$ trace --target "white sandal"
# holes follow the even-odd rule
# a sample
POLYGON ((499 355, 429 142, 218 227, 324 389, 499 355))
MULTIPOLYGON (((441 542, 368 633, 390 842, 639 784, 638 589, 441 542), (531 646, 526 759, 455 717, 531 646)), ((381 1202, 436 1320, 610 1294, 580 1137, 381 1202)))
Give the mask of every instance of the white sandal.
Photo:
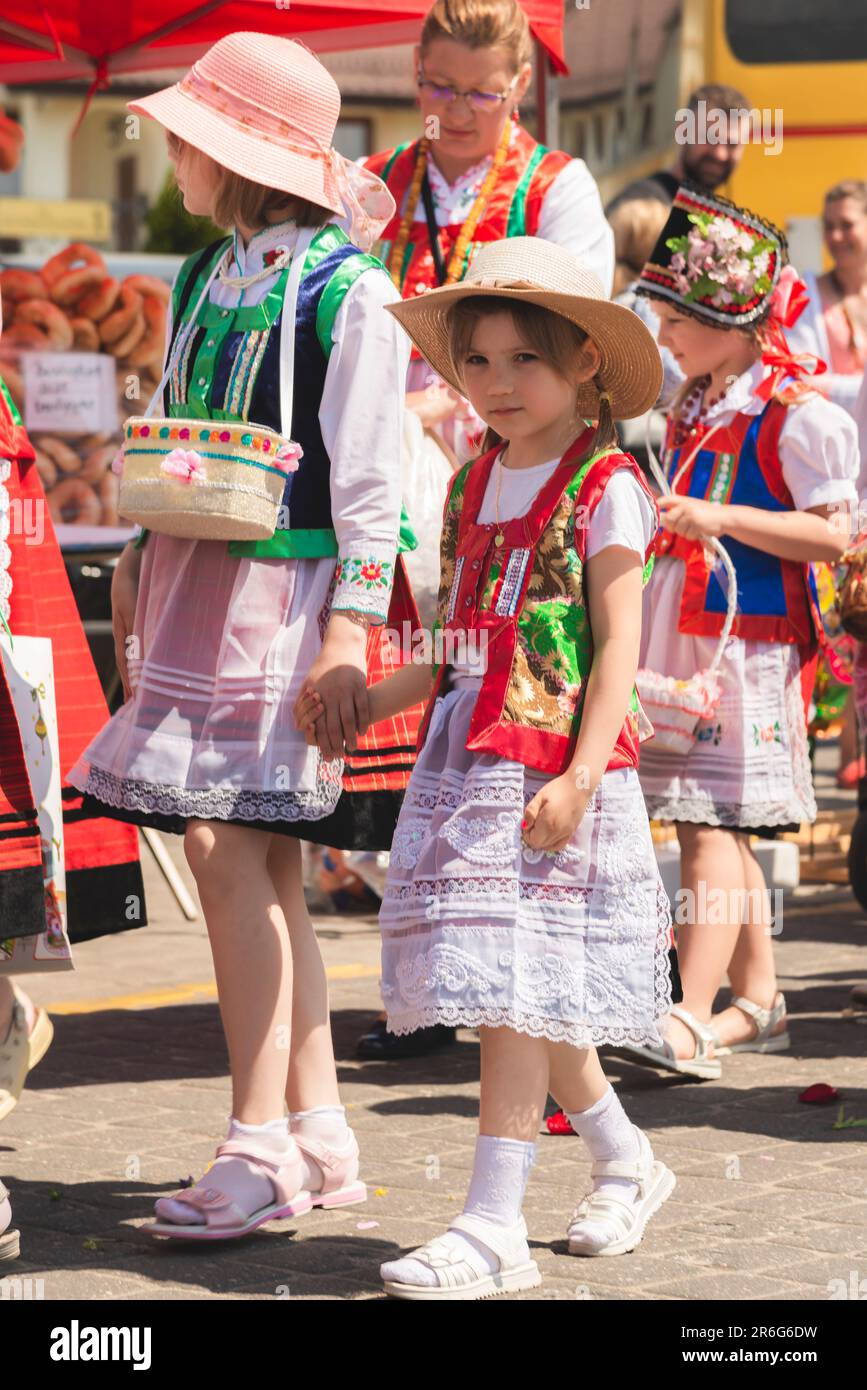
MULTIPOLYGON (((11 1205, 8 1210, 8 1224, 0 1230, 0 1262, 18 1258, 20 1254, 20 1234, 18 1230, 11 1228, 11 1205)), ((9 1200, 9 1193, 0 1179, 0 1219, 3 1215, 3 1208, 9 1200)))
POLYGON ((567 1233, 569 1254, 583 1256, 613 1256, 630 1252, 641 1242, 649 1219, 671 1194, 676 1185, 676 1176, 662 1163, 654 1160, 652 1150, 646 1135, 636 1127, 640 1145, 640 1156, 634 1161, 611 1160, 594 1162, 590 1175, 595 1180, 604 1176, 628 1178, 638 1184, 639 1196, 634 1202, 619 1198, 612 1192, 593 1191, 582 1199, 573 1213, 567 1233), (615 1238, 600 1250, 582 1238, 581 1227, 590 1222, 604 1222, 615 1227, 615 1238))
POLYGON ((724 1056, 740 1052, 772 1053, 790 1049, 791 1039, 788 1030, 772 1036, 772 1030, 787 1013, 785 997, 782 993, 778 992, 772 1009, 765 1009, 742 997, 734 997, 730 1003, 745 1013, 754 1020, 757 1029, 756 1036, 744 1042, 727 1045, 719 1043, 714 1032, 716 1056, 724 1056))
POLYGON ((431 1287, 395 1281, 384 1280, 384 1289, 388 1295, 410 1301, 456 1300, 478 1300, 509 1292, 518 1292, 538 1287, 542 1281, 536 1262, 527 1258, 527 1228, 523 1216, 513 1228, 500 1227, 465 1212, 452 1220, 449 1230, 462 1231, 478 1240, 498 1257, 501 1266, 497 1272, 479 1276, 464 1256, 456 1251, 447 1233, 428 1242, 403 1258, 416 1260, 434 1271, 439 1285, 431 1287))
POLYGON ((693 1057, 685 1059, 678 1058, 671 1043, 663 1038, 663 1045, 660 1049, 629 1044, 620 1044, 614 1050, 632 1054, 663 1068, 699 1079, 719 1079, 722 1071, 721 1063, 716 1056, 710 1057, 708 1050, 710 1046, 716 1046, 717 1040, 713 1029, 697 1020, 690 1012, 678 1005, 673 1005, 669 1013, 685 1024, 695 1039, 695 1051, 693 1057))

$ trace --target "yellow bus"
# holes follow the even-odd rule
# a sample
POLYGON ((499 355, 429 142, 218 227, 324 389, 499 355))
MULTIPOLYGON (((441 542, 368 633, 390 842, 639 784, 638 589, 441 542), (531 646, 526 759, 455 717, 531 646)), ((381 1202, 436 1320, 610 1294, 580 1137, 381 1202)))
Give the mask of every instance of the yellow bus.
POLYGON ((821 219, 824 191, 843 179, 867 179, 867 0, 682 0, 681 97, 703 82, 732 84, 746 95, 750 108, 773 120, 781 112, 781 138, 763 143, 754 137, 735 176, 720 192, 772 219, 788 231, 794 264, 818 268, 822 262, 821 219), (765 154, 777 144, 780 152, 765 154))

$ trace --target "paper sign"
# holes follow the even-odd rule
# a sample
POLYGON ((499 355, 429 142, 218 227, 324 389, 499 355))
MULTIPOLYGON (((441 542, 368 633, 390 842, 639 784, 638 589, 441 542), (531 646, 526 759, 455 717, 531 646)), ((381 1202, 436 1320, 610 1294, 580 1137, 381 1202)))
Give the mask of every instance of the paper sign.
POLYGON ((16 635, 11 643, 5 632, 0 629, 0 657, 11 694, 37 814, 42 852, 46 930, 38 935, 0 940, 0 975, 74 969, 70 946, 66 932, 66 889, 60 755, 51 640, 44 638, 16 635))
POLYGON ((25 403, 24 422, 28 432, 49 431, 55 433, 115 433, 119 428, 115 358, 107 354, 80 352, 70 353, 26 352, 21 355, 24 378, 25 403))

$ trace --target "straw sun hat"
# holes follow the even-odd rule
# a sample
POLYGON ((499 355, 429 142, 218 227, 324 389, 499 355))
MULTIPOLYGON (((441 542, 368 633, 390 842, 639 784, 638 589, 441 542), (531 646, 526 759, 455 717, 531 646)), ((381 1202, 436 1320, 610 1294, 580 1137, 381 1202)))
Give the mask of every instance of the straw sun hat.
MULTIPOLYGON (((509 302, 534 303, 565 317, 587 333, 600 350, 602 360, 598 375, 611 400, 611 412, 615 419, 633 418, 649 410, 659 395, 663 374, 659 351, 652 335, 634 311, 608 300, 597 277, 565 249, 538 237, 515 237, 482 246, 462 282, 428 291, 413 299, 386 306, 404 328, 425 359, 438 374, 462 393, 464 388, 449 349, 448 313, 458 301, 479 295, 503 298, 505 309, 509 302)), ((598 389, 589 381, 578 388, 578 411, 588 418, 597 418, 599 403, 598 389)))
POLYGON ((237 32, 220 39, 199 59, 178 83, 127 104, 129 110, 149 117, 226 168, 268 188, 282 190, 350 219, 349 235, 357 244, 369 246, 394 213, 395 203, 386 185, 376 176, 340 155, 332 143, 340 108, 340 92, 333 78, 313 54, 290 38, 252 32, 237 32))

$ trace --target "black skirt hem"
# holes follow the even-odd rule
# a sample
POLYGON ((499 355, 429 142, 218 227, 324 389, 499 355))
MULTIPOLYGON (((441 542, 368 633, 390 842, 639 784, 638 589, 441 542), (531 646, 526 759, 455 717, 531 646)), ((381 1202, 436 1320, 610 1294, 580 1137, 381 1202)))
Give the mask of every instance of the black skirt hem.
MULTIPOLYGON (((342 792, 334 811, 318 820, 274 821, 227 817, 224 823, 237 824, 266 832, 285 835, 342 850, 390 850, 404 791, 379 791, 350 793, 342 792)), ((184 835, 189 820, 201 818, 165 813, 118 808, 101 801, 90 793, 84 793, 82 809, 91 815, 102 816, 171 834, 184 835)))

